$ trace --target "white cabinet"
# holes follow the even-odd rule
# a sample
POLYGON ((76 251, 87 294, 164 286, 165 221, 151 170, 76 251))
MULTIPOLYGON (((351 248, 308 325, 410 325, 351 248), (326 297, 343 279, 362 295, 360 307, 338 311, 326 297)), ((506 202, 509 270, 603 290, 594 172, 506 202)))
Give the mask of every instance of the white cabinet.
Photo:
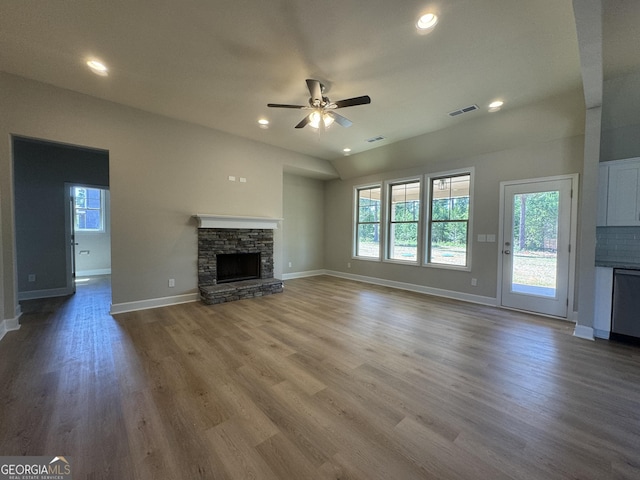
POLYGON ((640 226, 640 158, 634 158, 625 160, 606 162, 600 165, 599 169, 600 180, 598 189, 599 199, 599 205, 597 215, 597 226, 640 226))

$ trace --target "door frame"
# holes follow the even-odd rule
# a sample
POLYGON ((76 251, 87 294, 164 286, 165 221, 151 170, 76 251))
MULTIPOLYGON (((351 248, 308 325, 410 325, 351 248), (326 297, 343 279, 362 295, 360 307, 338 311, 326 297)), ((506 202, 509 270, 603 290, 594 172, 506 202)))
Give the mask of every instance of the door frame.
MULTIPOLYGON (((109 186, 90 184, 82 182, 64 182, 65 196, 65 227, 66 255, 66 287, 67 295, 74 294, 76 290, 76 271, 77 271, 75 247, 77 242, 75 227, 74 209, 75 205, 74 198, 71 192, 72 188, 79 187, 94 188, 109 192, 109 186)), ((105 230, 110 238, 111 233, 110 229, 110 205, 105 204, 110 201, 110 195, 108 192, 103 205, 109 214, 104 217, 105 225, 105 230)))
POLYGON ((504 181, 500 182, 499 222, 498 249, 498 263, 496 300, 497 304, 500 308, 510 309, 514 310, 513 307, 502 306, 503 262, 503 256, 502 252, 504 243, 504 214, 505 188, 508 186, 559 180, 571 180, 570 231, 570 243, 568 281, 568 301, 567 316, 563 317, 553 316, 541 313, 533 312, 528 312, 544 316, 569 320, 575 322, 577 314, 574 310, 576 270, 578 204, 579 188, 579 174, 572 174, 517 180, 504 181))
POLYGON ((71 194, 71 190, 76 183, 64 182, 65 196, 65 237, 66 247, 65 251, 66 255, 66 295, 75 294, 76 290, 75 277, 75 223, 73 216, 74 214, 74 199, 71 194))

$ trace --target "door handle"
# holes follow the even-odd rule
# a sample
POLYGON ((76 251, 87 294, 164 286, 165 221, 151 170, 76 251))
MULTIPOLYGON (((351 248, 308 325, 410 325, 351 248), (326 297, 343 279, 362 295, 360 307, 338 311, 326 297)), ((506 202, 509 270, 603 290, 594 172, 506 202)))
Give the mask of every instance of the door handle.
POLYGON ((503 253, 508 255, 509 254, 511 253, 510 250, 504 250, 503 253))

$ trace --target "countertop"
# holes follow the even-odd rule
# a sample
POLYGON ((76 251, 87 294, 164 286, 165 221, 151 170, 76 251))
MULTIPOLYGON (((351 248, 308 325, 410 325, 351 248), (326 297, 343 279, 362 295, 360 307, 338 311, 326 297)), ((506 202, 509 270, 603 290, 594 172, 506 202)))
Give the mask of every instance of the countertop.
POLYGON ((640 270, 640 263, 632 263, 626 264, 602 261, 596 261, 595 264, 596 267, 601 267, 621 269, 633 269, 640 270))

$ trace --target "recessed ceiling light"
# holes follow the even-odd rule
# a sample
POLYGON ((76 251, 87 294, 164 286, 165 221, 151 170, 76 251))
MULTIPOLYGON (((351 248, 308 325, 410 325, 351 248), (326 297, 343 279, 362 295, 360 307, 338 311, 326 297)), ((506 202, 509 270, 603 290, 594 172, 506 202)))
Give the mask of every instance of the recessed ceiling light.
POLYGON ((259 127, 263 129, 268 129, 269 123, 270 123, 269 120, 268 120, 264 118, 260 118, 258 121, 259 127))
POLYGON ((416 26, 418 30, 423 31, 431 29, 438 23, 438 17, 432 13, 428 13, 421 16, 417 21, 416 26))
POLYGON ((498 100, 491 102, 488 106, 488 111, 491 112, 495 112, 500 110, 504 103, 503 101, 498 100))
POLYGON ((343 152, 347 153, 351 152, 351 148, 346 147, 346 148, 343 149, 343 152))
POLYGON ((86 62, 87 65, 93 73, 94 73, 101 76, 107 76, 108 74, 108 69, 105 64, 97 60, 93 59, 86 62))

